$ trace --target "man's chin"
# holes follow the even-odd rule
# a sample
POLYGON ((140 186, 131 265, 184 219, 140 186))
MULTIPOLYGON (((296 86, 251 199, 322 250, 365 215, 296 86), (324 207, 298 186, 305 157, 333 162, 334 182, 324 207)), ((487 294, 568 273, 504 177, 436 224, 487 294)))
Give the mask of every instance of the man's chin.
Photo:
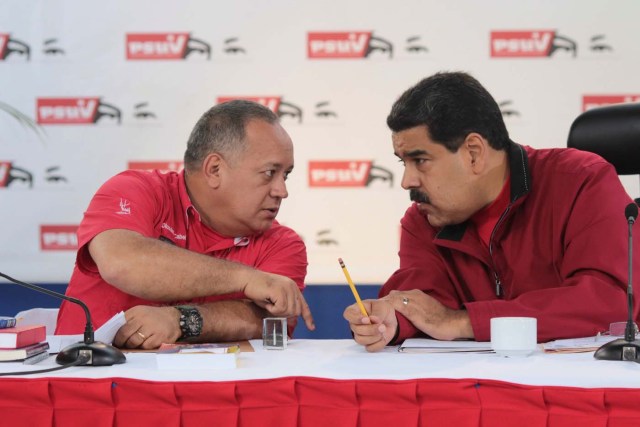
POLYGON ((432 212, 428 212, 427 210, 421 210, 421 212, 425 218, 426 218, 430 225, 437 228, 441 228, 450 225, 454 224, 454 222, 447 218, 444 218, 432 212))
POLYGON ((436 228, 442 228, 446 226, 458 225, 464 223, 467 219, 460 220, 456 220, 440 216, 425 213, 425 216, 430 225, 436 228))
POLYGON ((439 228, 443 227, 447 224, 439 219, 439 218, 427 214, 426 217, 427 220, 432 227, 439 228))
POLYGON ((261 221, 259 224, 255 224, 253 231, 254 234, 260 234, 268 230, 272 227, 273 223, 273 219, 269 221, 261 221))

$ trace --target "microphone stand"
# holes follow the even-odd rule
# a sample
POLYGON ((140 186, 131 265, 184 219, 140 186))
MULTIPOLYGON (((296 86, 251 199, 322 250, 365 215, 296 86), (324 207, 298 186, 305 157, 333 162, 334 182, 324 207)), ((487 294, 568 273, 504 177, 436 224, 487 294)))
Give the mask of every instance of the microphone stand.
POLYGON ((638 206, 634 204, 633 209, 629 209, 632 205, 627 206, 625 212, 628 222, 628 283, 627 291, 628 313, 628 317, 625 332, 625 337, 610 342, 603 345, 595 352, 594 357, 600 360, 616 360, 640 362, 640 340, 636 340, 636 327, 633 318, 633 309, 632 262, 633 258, 632 231, 632 227, 638 215, 638 206))
POLYGON ((61 365, 74 363, 80 358, 84 358, 88 360, 80 365, 105 366, 124 363, 126 359, 123 353, 118 349, 111 345, 100 342, 94 341, 94 331, 89 310, 87 306, 81 301, 75 298, 31 284, 17 280, 0 272, 0 276, 14 283, 32 290, 39 292, 80 305, 85 312, 86 322, 83 341, 69 345, 60 351, 56 358, 56 362, 61 365))

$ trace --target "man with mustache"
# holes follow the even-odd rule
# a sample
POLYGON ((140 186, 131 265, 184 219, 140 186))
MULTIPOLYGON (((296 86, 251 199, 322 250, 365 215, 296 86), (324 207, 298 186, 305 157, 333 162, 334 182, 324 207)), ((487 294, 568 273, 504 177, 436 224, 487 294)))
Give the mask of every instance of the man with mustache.
MULTIPOLYGON (((281 203, 288 195, 285 181, 294 167, 293 146, 290 138, 272 111, 256 103, 238 100, 211 107, 197 122, 187 143, 183 172, 125 171, 108 180, 93 197, 78 230, 79 247, 75 268, 66 293, 83 301, 89 306, 96 328, 120 311, 125 311, 126 323, 117 333, 114 342, 118 347, 151 349, 180 340, 214 342, 259 338, 262 333, 262 319, 268 316, 289 317, 292 325, 300 314, 310 329, 314 329, 312 316, 302 293, 307 264, 305 244, 294 231, 275 222, 281 203)), ((86 323, 81 307, 64 301, 60 309, 56 334, 81 333, 86 323)))
MULTIPOLYGON (((612 165, 596 155, 571 149, 536 149, 511 142, 497 103, 479 82, 466 73, 439 73, 423 80, 405 92, 395 103, 387 119, 395 154, 404 164, 402 187, 409 190, 412 203, 401 222, 400 267, 381 288, 380 299, 364 301, 369 316, 363 316, 355 304, 343 311, 356 341, 372 352, 410 337, 427 336, 441 340, 470 339, 489 341, 491 317, 522 316, 538 318, 538 342, 562 338, 588 336, 607 330, 611 322, 624 320, 627 307, 627 223, 622 212, 631 201, 622 186, 612 165)), ((639 318, 640 306, 636 302, 634 317, 639 318)), ((635 270, 640 266, 636 256, 635 270)))

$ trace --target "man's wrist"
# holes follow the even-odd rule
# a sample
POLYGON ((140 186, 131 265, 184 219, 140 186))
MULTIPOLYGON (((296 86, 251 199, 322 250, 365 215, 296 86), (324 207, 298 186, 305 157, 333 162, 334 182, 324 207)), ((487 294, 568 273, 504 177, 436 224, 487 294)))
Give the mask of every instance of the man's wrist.
POLYGON ((459 338, 470 339, 474 339, 475 337, 471 323, 470 317, 467 311, 463 309, 458 311, 458 322, 459 338))
POLYGON ((386 344, 389 345, 396 345, 396 341, 398 340, 400 333, 400 323, 398 319, 399 312, 395 312, 394 315, 396 319, 395 330, 394 334, 390 341, 386 344))
POLYGON ((178 339, 178 341, 186 340, 190 338, 194 338, 201 335, 203 326, 203 319, 201 314, 195 306, 182 305, 173 307, 179 312, 179 318, 178 323, 181 335, 178 339))

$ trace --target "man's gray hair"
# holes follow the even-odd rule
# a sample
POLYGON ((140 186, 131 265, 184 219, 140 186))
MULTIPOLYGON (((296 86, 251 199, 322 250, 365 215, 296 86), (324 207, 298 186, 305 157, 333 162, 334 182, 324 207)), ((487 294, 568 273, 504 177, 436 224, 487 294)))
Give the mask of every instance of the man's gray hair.
POLYGON ((194 171, 200 167, 206 156, 212 153, 219 153, 230 157, 241 152, 246 148, 245 137, 245 129, 248 122, 254 119, 262 120, 270 124, 278 122, 278 116, 268 108, 255 102, 244 100, 233 100, 216 105, 203 114, 194 127, 187 142, 187 148, 184 155, 184 167, 187 172, 194 171))

